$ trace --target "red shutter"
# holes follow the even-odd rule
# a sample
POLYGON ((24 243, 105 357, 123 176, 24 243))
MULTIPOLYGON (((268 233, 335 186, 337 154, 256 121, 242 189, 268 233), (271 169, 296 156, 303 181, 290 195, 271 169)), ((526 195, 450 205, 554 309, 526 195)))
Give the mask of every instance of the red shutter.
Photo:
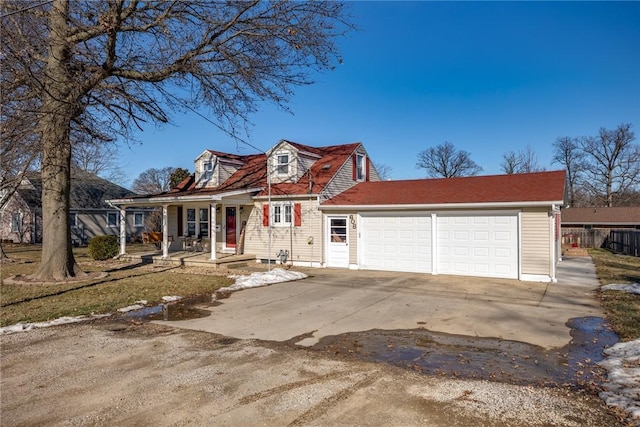
POLYGON ((269 206, 268 204, 264 204, 263 207, 263 226, 268 227, 269 225, 269 206))
POLYGON ((355 182, 357 179, 357 154, 353 154, 352 159, 352 163, 353 167, 352 168, 352 178, 355 182))
POLYGON ((301 226, 302 218, 301 207, 301 203, 294 203, 294 226, 301 226))
POLYGON ((366 170, 365 181, 369 181, 370 171, 370 161, 369 157, 366 157, 366 170))

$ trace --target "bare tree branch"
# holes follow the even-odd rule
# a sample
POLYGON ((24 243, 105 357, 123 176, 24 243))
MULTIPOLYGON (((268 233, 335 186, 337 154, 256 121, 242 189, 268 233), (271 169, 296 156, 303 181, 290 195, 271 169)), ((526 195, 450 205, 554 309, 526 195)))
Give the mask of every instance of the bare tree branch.
POLYGON ((1 2, 2 79, 16 82, 15 88, 2 94, 2 106, 9 104, 16 118, 20 112, 28 113, 32 127, 24 125, 25 132, 37 136, 23 141, 41 153, 44 229, 43 261, 36 277, 43 279, 65 279, 80 273, 71 252, 68 212, 72 144, 78 149, 84 135, 107 143, 119 136, 128 138, 146 122, 168 122, 172 111, 198 106, 206 108, 211 121, 233 136, 249 122, 249 117, 264 100, 285 108, 294 87, 313 83, 313 72, 332 69, 339 60, 336 40, 351 28, 344 5, 340 2, 242 1, 139 1, 135 0, 85 1, 53 0, 30 10, 28 1, 9 0, 1 2))

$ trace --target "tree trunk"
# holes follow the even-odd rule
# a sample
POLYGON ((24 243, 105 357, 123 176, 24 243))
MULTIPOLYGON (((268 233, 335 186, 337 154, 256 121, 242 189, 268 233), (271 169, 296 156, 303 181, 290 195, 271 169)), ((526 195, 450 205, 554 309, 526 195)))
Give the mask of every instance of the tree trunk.
POLYGON ((1 240, 0 243, 0 262, 9 261, 11 261, 11 258, 5 253, 1 240))
POLYGON ((70 128, 71 122, 78 110, 74 92, 74 81, 69 67, 70 51, 66 38, 67 32, 68 2, 64 0, 54 0, 50 16, 49 55, 45 70, 41 117, 39 121, 39 128, 42 141, 42 207, 43 229, 42 261, 39 270, 31 277, 38 280, 49 281, 65 280, 84 274, 79 268, 75 261, 72 250, 70 227, 70 165, 71 157, 70 128))
POLYGON ((606 207, 613 207, 613 173, 614 173, 612 168, 610 168, 608 172, 607 178, 606 191, 606 207))

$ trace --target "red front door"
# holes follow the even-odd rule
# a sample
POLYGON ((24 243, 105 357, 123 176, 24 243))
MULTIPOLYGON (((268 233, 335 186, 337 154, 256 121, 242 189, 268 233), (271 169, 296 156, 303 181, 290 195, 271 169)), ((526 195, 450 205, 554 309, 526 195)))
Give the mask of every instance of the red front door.
POLYGON ((236 248, 236 207, 226 207, 226 248, 236 248))

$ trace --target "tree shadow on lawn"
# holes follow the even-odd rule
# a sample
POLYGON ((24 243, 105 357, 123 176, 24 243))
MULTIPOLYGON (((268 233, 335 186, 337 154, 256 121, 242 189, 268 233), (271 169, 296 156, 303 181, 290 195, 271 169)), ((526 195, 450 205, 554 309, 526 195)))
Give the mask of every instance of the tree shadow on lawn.
MULTIPOLYGON (((90 288, 109 283, 111 283, 130 278, 147 276, 152 274, 163 273, 177 268, 180 266, 170 266, 168 267, 163 267, 162 270, 158 269, 151 271, 144 271, 137 274, 132 274, 115 277, 106 276, 98 281, 93 282, 93 278, 79 280, 79 282, 85 282, 89 279, 89 283, 84 283, 80 285, 43 294, 1 304, 0 307, 8 307, 17 305, 23 303, 45 299, 51 297, 63 295, 75 291, 90 288)), ((131 270, 147 264, 143 262, 142 263, 134 264, 119 268, 114 268, 106 271, 105 273, 131 270)), ((19 285, 30 286, 40 286, 45 287, 53 285, 62 285, 63 283, 38 284, 25 282, 19 285)), ((71 282, 63 282, 65 284, 71 282)))

